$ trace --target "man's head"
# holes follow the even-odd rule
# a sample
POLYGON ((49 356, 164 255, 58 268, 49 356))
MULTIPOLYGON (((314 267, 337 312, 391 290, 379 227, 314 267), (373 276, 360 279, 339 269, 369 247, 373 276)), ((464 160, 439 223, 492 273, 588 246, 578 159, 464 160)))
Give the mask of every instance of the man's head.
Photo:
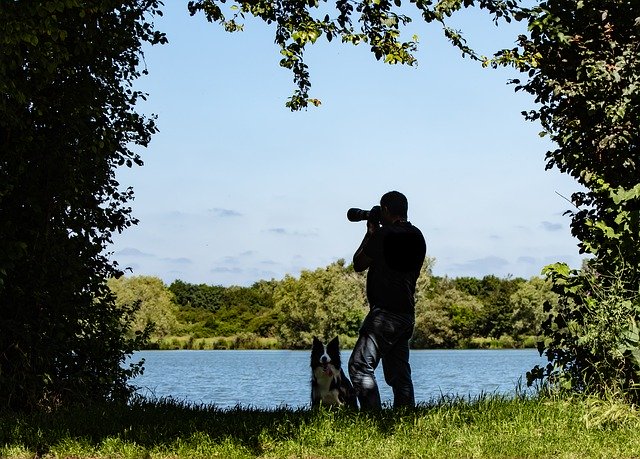
POLYGON ((406 220, 408 211, 408 202, 406 197, 401 193, 397 191, 390 191, 383 195, 380 201, 380 205, 382 209, 383 219, 390 223, 399 220, 406 220))

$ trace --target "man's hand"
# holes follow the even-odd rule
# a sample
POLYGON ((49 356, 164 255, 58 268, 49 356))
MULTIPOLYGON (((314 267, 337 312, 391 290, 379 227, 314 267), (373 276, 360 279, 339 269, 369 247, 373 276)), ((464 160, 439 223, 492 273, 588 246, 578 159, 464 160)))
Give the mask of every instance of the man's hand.
POLYGON ((380 226, 379 222, 375 220, 368 220, 367 223, 367 234, 371 237, 380 226))

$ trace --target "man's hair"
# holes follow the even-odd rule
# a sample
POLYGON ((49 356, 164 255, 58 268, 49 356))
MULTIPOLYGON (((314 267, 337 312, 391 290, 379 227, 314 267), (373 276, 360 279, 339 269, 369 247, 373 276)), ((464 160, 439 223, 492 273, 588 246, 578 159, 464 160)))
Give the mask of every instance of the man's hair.
POLYGON ((397 191, 390 191, 383 195, 380 201, 380 205, 386 207, 391 214, 398 217, 407 218, 408 206, 408 202, 406 197, 401 193, 397 191))

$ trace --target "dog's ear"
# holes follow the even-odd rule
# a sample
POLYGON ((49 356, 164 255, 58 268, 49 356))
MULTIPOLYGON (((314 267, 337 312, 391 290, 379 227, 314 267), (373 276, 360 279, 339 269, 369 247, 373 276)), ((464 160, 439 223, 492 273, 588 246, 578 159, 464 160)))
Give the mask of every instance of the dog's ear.
POLYGON ((327 349, 332 349, 339 350, 339 337, 337 336, 331 340, 327 345, 327 349))
POLYGON ((321 341, 315 336, 313 338, 313 342, 312 344, 313 346, 322 345, 321 341))

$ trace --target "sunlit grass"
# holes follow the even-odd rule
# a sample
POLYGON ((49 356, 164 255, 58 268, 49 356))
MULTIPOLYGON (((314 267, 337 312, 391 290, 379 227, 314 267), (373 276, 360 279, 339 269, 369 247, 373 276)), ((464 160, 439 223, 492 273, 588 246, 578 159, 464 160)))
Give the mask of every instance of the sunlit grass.
POLYGON ((279 349, 279 343, 277 338, 269 337, 262 337, 252 334, 247 333, 237 335, 216 337, 196 338, 189 336, 170 336, 154 340, 150 343, 149 348, 163 350, 222 350, 245 349, 257 349, 264 350, 279 349))
POLYGON ((640 416, 633 407, 614 401, 589 399, 509 398, 487 395, 472 400, 445 398, 408 410, 399 411, 388 409, 372 414, 341 410, 317 410, 280 408, 271 410, 240 408, 224 410, 209 406, 188 405, 172 401, 138 402, 126 407, 87 407, 49 413, 26 415, 0 414, 0 456, 10 458, 44 457, 59 458, 246 458, 257 457, 290 458, 498 458, 578 458, 603 457, 630 458, 640 456, 640 416))

